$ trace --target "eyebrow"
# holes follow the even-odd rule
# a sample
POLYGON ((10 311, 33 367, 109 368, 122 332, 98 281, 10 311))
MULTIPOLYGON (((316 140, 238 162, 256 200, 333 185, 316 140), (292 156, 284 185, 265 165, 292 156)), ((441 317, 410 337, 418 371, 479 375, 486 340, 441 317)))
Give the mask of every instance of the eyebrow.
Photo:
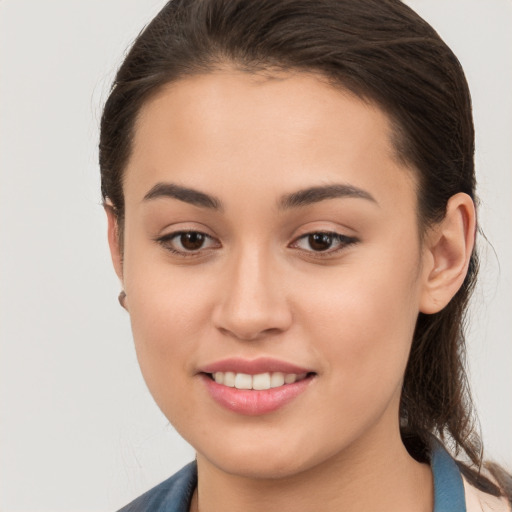
POLYGON ((358 198, 367 200, 378 204, 374 197, 369 192, 354 186, 346 184, 330 184, 332 185, 319 186, 307 188, 284 196, 278 201, 278 208, 283 210, 307 206, 327 199, 344 198, 358 198))
MULTIPOLYGON (((332 184, 330 185, 310 187, 283 196, 278 200, 277 205, 279 210, 286 210, 303 207, 329 199, 342 198, 358 198, 368 200, 378 204, 371 194, 364 190, 354 186, 345 184, 332 184)), ((192 205, 223 212, 224 208, 222 201, 216 197, 194 189, 171 183, 165 183, 161 182, 152 187, 144 197, 143 201, 153 200, 159 198, 173 198, 192 205)))
POLYGON ((143 201, 147 201, 163 197, 172 198, 197 206, 211 209, 219 211, 223 211, 223 206, 221 200, 215 197, 191 188, 185 187, 171 183, 158 183, 152 187, 144 197, 143 201))

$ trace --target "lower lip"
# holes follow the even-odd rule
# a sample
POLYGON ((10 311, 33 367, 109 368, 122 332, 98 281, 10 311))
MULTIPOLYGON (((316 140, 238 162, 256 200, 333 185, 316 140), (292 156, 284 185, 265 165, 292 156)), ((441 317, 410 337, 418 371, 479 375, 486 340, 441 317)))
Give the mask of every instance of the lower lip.
POLYGON ((225 386, 217 383, 205 374, 200 374, 212 398, 219 404, 229 410, 241 414, 255 416, 270 413, 279 409, 287 404, 299 395, 305 391, 313 379, 313 374, 297 382, 266 390, 240 390, 236 388, 225 386))

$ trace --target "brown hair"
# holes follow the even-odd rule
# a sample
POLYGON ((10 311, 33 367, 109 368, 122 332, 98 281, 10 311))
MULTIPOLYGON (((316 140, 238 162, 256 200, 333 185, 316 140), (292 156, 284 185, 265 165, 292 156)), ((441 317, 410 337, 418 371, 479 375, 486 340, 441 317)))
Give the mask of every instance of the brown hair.
MULTIPOLYGON (((416 173, 418 181, 419 224, 422 229, 443 219, 449 197, 463 191, 475 199, 474 138, 470 93, 459 61, 433 28, 400 0, 174 0, 169 2, 137 38, 117 74, 101 120, 100 161, 103 200, 109 199, 117 216, 122 236, 124 214, 123 171, 129 158, 137 115, 142 105, 164 85, 188 76, 206 73, 229 66, 249 73, 294 70, 319 73, 331 83, 381 107, 389 116, 394 127, 394 143, 400 159, 416 173)), ((480 474, 482 463, 482 447, 475 425, 465 365, 464 319, 468 302, 478 271, 477 254, 473 252, 465 281, 450 303, 441 312, 431 315, 419 314, 403 386, 400 410, 402 438, 408 450, 417 460, 428 461, 430 437, 434 434, 452 446, 455 455, 463 454, 469 461, 460 468, 470 481, 481 489, 496 495, 504 494, 506 474, 493 465, 491 469, 502 489, 480 474)))

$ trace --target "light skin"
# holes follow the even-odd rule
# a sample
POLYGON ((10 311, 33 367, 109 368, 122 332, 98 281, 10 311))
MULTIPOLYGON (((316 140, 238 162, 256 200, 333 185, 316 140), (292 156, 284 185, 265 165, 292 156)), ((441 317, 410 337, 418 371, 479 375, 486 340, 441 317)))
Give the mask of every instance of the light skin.
POLYGON ((445 306, 463 283, 474 241, 475 213, 472 200, 461 192, 450 199, 444 221, 419 234, 415 171, 401 164, 394 151, 389 120, 381 110, 306 73, 283 74, 271 79, 227 69, 215 73, 191 77, 165 87, 143 106, 136 127, 133 150, 125 171, 125 204, 124 247, 120 249, 117 222, 111 208, 106 207, 112 261, 125 291, 140 368, 155 400, 170 422, 197 451, 199 485, 190 510, 213 511, 432 511, 433 487, 430 468, 411 459, 400 440, 398 413, 401 386, 418 312, 435 313, 445 306), (197 371, 202 365, 234 356, 248 359, 269 356, 310 369, 315 375, 306 390, 279 410, 254 417, 227 410, 210 397, 197 371), (183 237, 170 235, 185 231, 205 233, 191 245, 183 237), (308 235, 330 233, 319 245, 308 235))

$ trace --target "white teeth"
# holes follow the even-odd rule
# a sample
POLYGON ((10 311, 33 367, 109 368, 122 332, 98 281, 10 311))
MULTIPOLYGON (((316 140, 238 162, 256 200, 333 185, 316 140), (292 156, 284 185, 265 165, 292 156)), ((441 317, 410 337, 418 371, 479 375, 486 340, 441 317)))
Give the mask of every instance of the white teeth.
POLYGON ((252 389, 253 380, 251 375, 241 373, 237 373, 235 379, 235 387, 238 389, 252 389))
POLYGON ((236 374, 233 372, 228 372, 224 373, 224 380, 223 384, 226 386, 231 387, 235 387, 235 380, 236 374))
POLYGON ((284 385, 284 374, 280 372, 276 372, 271 375, 270 380, 270 386, 271 388, 278 387, 284 385))
POLYGON ((289 384, 294 383, 297 379, 297 375, 295 374, 287 374, 284 376, 284 380, 285 384, 289 384))
POLYGON ((270 381, 271 381, 269 373, 265 373, 261 374, 258 374, 253 376, 252 388, 256 390, 263 390, 270 389, 270 381))
POLYGON ((282 386, 286 384, 291 384, 297 381, 305 378, 308 374, 304 373, 299 375, 295 374, 285 374, 281 372, 267 373, 252 375, 242 373, 228 372, 215 372, 212 375, 216 383, 230 387, 234 387, 243 390, 265 390, 282 386))

